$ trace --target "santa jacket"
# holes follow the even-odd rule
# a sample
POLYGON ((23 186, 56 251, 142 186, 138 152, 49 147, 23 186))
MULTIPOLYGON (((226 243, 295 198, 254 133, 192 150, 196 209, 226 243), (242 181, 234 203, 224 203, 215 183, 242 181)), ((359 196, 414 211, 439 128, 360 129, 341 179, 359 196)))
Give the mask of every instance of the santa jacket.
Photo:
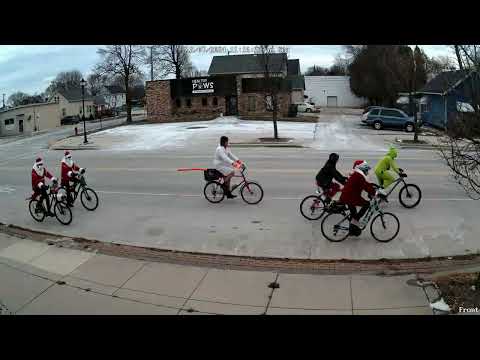
POLYGON ((361 195, 362 191, 366 191, 369 195, 374 196, 376 191, 373 185, 367 181, 366 177, 362 171, 356 168, 348 179, 346 183, 343 188, 341 196, 339 200, 340 202, 348 205, 357 206, 363 206, 369 203, 364 199, 361 195))
POLYGON ((64 185, 68 185, 70 178, 68 175, 69 171, 75 172, 79 171, 80 168, 72 161, 70 165, 63 159, 61 163, 61 184, 64 185))
POLYGON ((40 186, 45 184, 45 177, 49 178, 47 179, 52 179, 53 175, 50 173, 44 167, 41 172, 34 166, 32 169, 32 189, 35 193, 39 193, 40 191, 40 186))

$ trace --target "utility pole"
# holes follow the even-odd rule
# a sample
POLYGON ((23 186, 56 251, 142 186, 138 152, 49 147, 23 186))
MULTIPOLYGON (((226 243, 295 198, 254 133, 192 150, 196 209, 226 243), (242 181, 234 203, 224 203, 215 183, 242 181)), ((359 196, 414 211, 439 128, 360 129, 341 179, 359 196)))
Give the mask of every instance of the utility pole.
POLYGON ((414 54, 413 65, 413 88, 414 98, 415 100, 413 104, 414 126, 414 143, 418 142, 418 130, 417 111, 417 106, 416 101, 417 97, 416 90, 416 80, 417 80, 416 76, 417 66, 415 56, 414 54))
POLYGON ((154 79, 154 75, 153 64, 153 46, 154 48, 153 44, 150 48, 150 65, 151 81, 155 80, 154 79))
POLYGON ((3 93, 3 108, 5 108, 5 95, 7 94, 3 93))

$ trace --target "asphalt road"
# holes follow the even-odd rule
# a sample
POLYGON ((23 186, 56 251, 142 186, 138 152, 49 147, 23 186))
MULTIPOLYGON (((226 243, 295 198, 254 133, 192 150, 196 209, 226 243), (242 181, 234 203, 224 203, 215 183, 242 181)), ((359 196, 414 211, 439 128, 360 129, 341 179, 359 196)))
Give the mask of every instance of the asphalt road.
MULTIPOLYGON (((419 185, 423 192, 423 200, 416 209, 405 209, 397 202, 398 190, 393 194, 387 208, 399 217, 401 224, 399 236, 388 244, 377 243, 367 230, 358 238, 349 238, 341 243, 330 243, 321 234, 320 221, 307 221, 299 214, 299 205, 302 198, 314 191, 314 176, 327 157, 330 152, 304 148, 238 148, 233 151, 248 164, 248 177, 261 183, 265 191, 265 197, 259 205, 247 205, 239 198, 212 205, 203 196, 204 181, 202 172, 176 172, 181 167, 210 167, 216 143, 213 139, 183 149, 127 152, 99 151, 75 151, 74 158, 82 166, 87 168, 87 182, 99 193, 101 204, 94 213, 87 212, 78 202, 74 209, 74 220, 70 226, 63 226, 54 219, 48 218, 42 223, 36 223, 29 215, 25 198, 30 191, 30 173, 34 152, 44 150, 41 139, 35 139, 30 143, 0 145, 0 221, 40 230, 126 244, 187 251, 257 256, 335 259, 345 258, 356 259, 402 258, 466 254, 480 251, 480 224, 472 219, 478 212, 480 204, 467 198, 463 192, 448 176, 448 170, 432 151, 401 150, 399 163, 409 174, 408 181, 419 185), (15 152, 10 159, 5 152, 5 145, 15 152)), ((341 152, 340 171, 347 173, 355 159, 364 159, 374 164, 384 153, 371 151, 357 151, 353 149, 341 152)), ((47 166, 57 166, 54 170, 58 176, 62 151, 43 151, 47 166)))

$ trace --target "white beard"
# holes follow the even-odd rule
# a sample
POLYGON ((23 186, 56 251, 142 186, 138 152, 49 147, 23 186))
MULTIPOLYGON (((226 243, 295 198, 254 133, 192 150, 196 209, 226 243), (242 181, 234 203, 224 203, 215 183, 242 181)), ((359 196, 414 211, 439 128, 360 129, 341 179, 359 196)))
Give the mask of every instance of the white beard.
POLYGON ((37 175, 42 177, 43 175, 44 177, 45 169, 44 167, 40 169, 39 169, 37 165, 35 164, 33 167, 33 169, 36 173, 37 175))
POLYGON ((67 166, 71 168, 72 167, 74 163, 73 159, 69 159, 63 158, 63 160, 62 160, 67 166))

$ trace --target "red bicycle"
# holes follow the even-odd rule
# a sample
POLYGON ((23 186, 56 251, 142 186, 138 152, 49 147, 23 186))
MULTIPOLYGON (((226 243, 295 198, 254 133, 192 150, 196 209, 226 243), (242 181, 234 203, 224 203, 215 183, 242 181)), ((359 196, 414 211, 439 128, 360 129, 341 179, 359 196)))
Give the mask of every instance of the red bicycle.
MULTIPOLYGON (((204 171, 204 178, 207 182, 204 188, 204 195, 207 200, 212 203, 219 203, 224 199, 226 194, 224 184, 224 175, 215 169, 201 168, 195 168, 193 169, 178 169, 178 171, 186 171, 199 170, 204 171)), ((235 190, 240 189, 240 195, 245 202, 252 205, 257 204, 263 199, 264 193, 263 188, 256 182, 247 180, 246 175, 246 168, 245 164, 240 164, 239 168, 240 172, 240 176, 236 174, 232 177, 242 178, 241 182, 231 187, 232 194, 235 190)))

